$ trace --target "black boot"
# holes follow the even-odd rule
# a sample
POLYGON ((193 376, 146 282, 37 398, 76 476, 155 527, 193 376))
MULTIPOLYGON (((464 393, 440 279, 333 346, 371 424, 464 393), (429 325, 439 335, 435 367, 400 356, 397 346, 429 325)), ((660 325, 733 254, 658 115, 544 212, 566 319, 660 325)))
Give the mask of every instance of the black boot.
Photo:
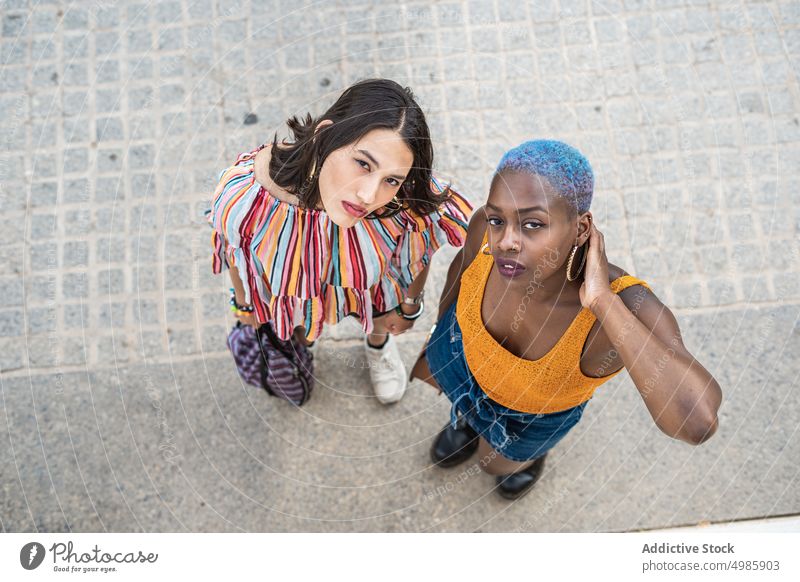
POLYGON ((435 440, 431 449, 431 458, 439 467, 446 468, 455 466, 469 459, 478 448, 478 435, 467 423, 463 416, 459 416, 455 430, 449 423, 444 427, 435 440))
POLYGON ((500 475, 496 477, 498 492, 504 498, 513 500, 521 497, 527 493, 535 484, 541 476, 547 454, 547 453, 538 458, 527 468, 519 472, 507 475, 500 475))

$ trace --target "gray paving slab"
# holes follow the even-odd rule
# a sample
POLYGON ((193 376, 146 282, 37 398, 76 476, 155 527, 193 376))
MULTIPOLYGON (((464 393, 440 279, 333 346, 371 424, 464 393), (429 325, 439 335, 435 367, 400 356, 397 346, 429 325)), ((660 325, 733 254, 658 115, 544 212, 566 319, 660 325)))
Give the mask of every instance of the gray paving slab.
MULTIPOLYGON (((800 21, 796 2, 691 0, 637 2, 574 0, 525 3, 481 0, 437 2, 216 2, 205 0, 150 2, 3 2, 0 17, 0 230, 6 237, 0 251, 0 528, 11 531, 619 531, 800 514, 798 314, 800 310, 800 150, 798 64, 800 21), (678 316, 688 345, 721 382, 724 393, 720 432, 700 448, 669 440, 654 426, 629 378, 619 377, 599 390, 579 425, 549 457, 546 475, 529 496, 509 506, 492 491, 493 480, 470 465, 448 472, 430 466, 426 451, 448 416, 448 404, 425 386, 414 385, 400 404, 384 409, 371 397, 366 371, 352 364, 361 358, 360 332, 351 322, 327 330, 320 344, 317 391, 308 406, 298 412, 240 383, 225 346, 228 280, 210 274, 209 229, 203 218, 219 171, 278 131, 289 114, 321 111, 349 84, 366 76, 388 76, 413 87, 428 115, 437 155, 436 170, 478 205, 485 199, 493 169, 503 151, 527 138, 550 137, 569 142, 586 152, 598 177, 593 211, 613 262, 645 279, 678 316)), ((432 321, 430 314, 399 342, 410 364, 432 321)), ((453 250, 437 254, 428 293, 437 297, 453 250)))
MULTIPOLYGON (((728 388, 718 436, 699 448, 666 438, 654 425, 629 379, 614 380, 593 398, 583 420, 552 453, 543 479, 528 497, 510 505, 495 496, 492 479, 472 464, 447 471, 431 466, 427 454, 433 437, 448 417, 445 399, 417 382, 399 405, 384 408, 372 398, 360 345, 322 339, 318 353, 320 384, 308 406, 297 410, 240 382, 229 358, 216 356, 168 365, 124 366, 116 370, 66 374, 57 386, 51 374, 3 379, 3 466, 7 468, 2 503, 6 530, 234 531, 617 531, 785 514, 796 510, 800 501, 796 484, 800 437, 783 419, 796 415, 796 381, 783 377, 781 367, 742 362, 734 369, 735 354, 707 349, 709 366, 728 388)), ((718 329, 730 331, 732 340, 749 336, 771 317, 777 322, 765 337, 776 346, 774 358, 799 346, 795 326, 799 309, 783 307, 759 314, 748 311, 716 314, 718 329)), ((689 345, 702 348, 707 328, 702 316, 683 317, 689 345)), ((404 357, 409 364, 420 338, 402 339, 404 357)))

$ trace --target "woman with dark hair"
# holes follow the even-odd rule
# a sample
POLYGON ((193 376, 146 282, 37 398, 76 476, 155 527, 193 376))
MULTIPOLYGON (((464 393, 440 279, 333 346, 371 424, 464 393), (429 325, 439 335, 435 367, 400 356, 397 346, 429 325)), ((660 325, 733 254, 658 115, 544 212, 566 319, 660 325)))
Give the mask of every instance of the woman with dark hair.
POLYGON ((358 318, 365 333, 365 349, 375 395, 383 403, 398 402, 407 387, 407 375, 393 336, 409 329, 424 310, 423 291, 432 255, 444 243, 462 247, 472 207, 468 201, 432 176, 433 151, 426 119, 410 90, 384 78, 358 82, 346 90, 322 116, 288 119, 293 140, 280 142, 276 139, 238 157, 234 165, 221 172, 207 220, 213 228, 214 274, 228 267, 234 287, 234 303, 238 320, 254 327, 269 323, 279 338, 312 345, 326 323, 335 324, 350 314, 358 318))

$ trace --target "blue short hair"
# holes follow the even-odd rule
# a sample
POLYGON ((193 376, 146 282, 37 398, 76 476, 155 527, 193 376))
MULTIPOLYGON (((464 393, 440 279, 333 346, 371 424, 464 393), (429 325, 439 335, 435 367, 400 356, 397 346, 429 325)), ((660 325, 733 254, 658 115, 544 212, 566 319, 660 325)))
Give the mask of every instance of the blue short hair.
POLYGON ((562 142, 553 140, 532 140, 527 141, 505 153, 499 162, 496 173, 508 170, 536 175, 546 178, 558 195, 565 199, 570 206, 579 213, 588 211, 592 201, 594 181, 593 171, 588 161, 577 149, 562 142))

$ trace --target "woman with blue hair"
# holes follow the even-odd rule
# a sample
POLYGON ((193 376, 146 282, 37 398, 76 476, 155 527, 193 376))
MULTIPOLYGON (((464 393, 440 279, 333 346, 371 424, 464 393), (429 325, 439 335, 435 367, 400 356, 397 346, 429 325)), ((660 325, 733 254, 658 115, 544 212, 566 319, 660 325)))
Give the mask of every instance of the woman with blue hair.
POLYGON ((436 465, 454 467, 479 450, 482 469, 495 476, 500 495, 514 500, 529 491, 541 475, 546 454, 580 419, 596 388, 624 369, 628 371, 656 425, 670 437, 697 445, 707 440, 717 430, 721 391, 719 385, 684 346, 676 319, 644 282, 607 261, 602 233, 595 227, 590 210, 594 181, 591 165, 577 149, 555 140, 528 141, 503 155, 492 182, 487 202, 472 215, 465 244, 452 262, 440 302, 438 320, 412 374, 440 388, 452 402, 451 422, 440 432, 430 452, 436 465))

